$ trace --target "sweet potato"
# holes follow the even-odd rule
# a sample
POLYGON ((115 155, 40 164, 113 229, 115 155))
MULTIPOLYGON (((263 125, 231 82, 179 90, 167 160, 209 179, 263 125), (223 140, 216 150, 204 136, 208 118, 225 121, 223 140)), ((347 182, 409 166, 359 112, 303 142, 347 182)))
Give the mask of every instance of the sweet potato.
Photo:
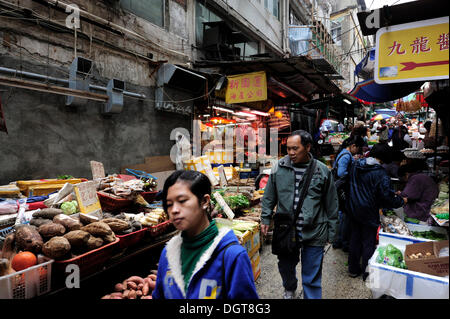
POLYGON ((154 290, 156 286, 156 282, 155 281, 151 281, 149 284, 149 288, 153 291, 154 290))
POLYGON ((83 225, 80 221, 67 215, 63 214, 58 214, 53 218, 53 222, 59 224, 63 225, 68 231, 80 230, 83 225))
POLYGON ((154 281, 156 281, 157 277, 156 274, 151 274, 147 277, 153 280, 154 281))
POLYGON ((131 291, 127 289, 125 290, 124 291, 122 296, 124 299, 128 299, 128 297, 130 292, 131 291))
POLYGON ((143 293, 141 290, 137 290, 136 292, 136 296, 139 297, 140 297, 144 294, 143 293))
POLYGON ((51 223, 47 223, 42 225, 38 228, 39 233, 43 238, 48 239, 57 236, 62 236, 66 233, 66 229, 63 225, 52 222, 51 223))
POLYGON ((150 295, 146 296, 142 296, 141 299, 152 299, 152 296, 150 295))
POLYGON ((144 285, 143 283, 140 283, 137 287, 138 290, 142 290, 142 289, 144 285))
POLYGON ((127 289, 133 290, 137 290, 137 284, 135 282, 131 281, 127 281, 127 289))
POLYGON ((149 292, 149 284, 146 282, 143 287, 142 290, 142 294, 145 296, 147 296, 149 292))
POLYGON ((114 288, 116 292, 122 292, 124 289, 124 287, 122 283, 118 283, 114 286, 116 287, 114 288))
POLYGON ((111 299, 111 297, 108 293, 108 295, 103 296, 101 299, 111 299))
POLYGON ((32 214, 32 217, 37 218, 39 217, 48 219, 53 220, 54 217, 59 214, 61 214, 64 212, 60 209, 54 208, 42 208, 44 209, 39 209, 41 210, 32 214))
POLYGON ((130 290, 128 297, 128 299, 136 299, 137 295, 136 296, 136 291, 134 290, 130 290))
POLYGON ((136 276, 132 276, 128 278, 127 281, 131 281, 137 283, 135 284, 144 283, 144 279, 142 277, 136 276))
POLYGON ((109 295, 112 297, 118 297, 122 298, 123 297, 123 293, 121 292, 114 292, 109 295))

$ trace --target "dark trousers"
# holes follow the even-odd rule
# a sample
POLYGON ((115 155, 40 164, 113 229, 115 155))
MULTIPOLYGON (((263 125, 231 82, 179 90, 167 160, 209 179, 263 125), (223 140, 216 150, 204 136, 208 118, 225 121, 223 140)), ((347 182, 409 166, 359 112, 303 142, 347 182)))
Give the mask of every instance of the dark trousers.
POLYGON ((299 251, 299 252, 288 256, 278 255, 278 266, 280 274, 282 278, 283 287, 287 290, 292 291, 296 290, 298 281, 296 277, 296 267, 300 260, 300 251, 301 249, 301 269, 303 293, 304 299, 322 299, 322 293, 321 283, 322 275, 322 268, 324 253, 324 246, 303 246, 299 251))
POLYGON ((376 249, 376 239, 378 227, 370 226, 362 224, 350 216, 347 215, 350 220, 351 235, 349 247, 348 264, 348 268, 349 272, 355 274, 364 273, 369 260, 372 256, 376 249))
POLYGON ((339 222, 338 229, 338 236, 337 234, 336 239, 333 243, 333 247, 338 248, 342 248, 347 250, 349 246, 350 236, 350 230, 351 232, 349 217, 344 211, 339 211, 339 215, 338 222, 339 222))

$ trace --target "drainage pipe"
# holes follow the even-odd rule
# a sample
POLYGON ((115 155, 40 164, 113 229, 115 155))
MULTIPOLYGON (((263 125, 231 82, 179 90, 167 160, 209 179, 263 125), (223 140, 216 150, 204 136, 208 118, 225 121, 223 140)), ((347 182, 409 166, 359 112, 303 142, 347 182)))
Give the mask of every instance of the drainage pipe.
MULTIPOLYGON (((65 79, 57 78, 40 74, 13 69, 2 67, 0 67, 0 73, 4 73, 17 76, 22 76, 31 79, 36 79, 46 81, 50 81, 60 83, 65 85, 69 85, 69 80, 65 79)), ((147 97, 143 94, 135 93, 127 91, 122 91, 125 96, 133 97, 141 99, 145 99, 147 97)), ((106 87, 99 86, 90 84, 88 88, 101 91, 107 91, 106 87)))

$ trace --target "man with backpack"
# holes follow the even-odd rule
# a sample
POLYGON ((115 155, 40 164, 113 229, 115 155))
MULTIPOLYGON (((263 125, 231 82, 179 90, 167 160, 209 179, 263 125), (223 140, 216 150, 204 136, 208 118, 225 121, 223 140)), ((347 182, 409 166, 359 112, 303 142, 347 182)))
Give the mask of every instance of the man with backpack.
POLYGON ((348 247, 350 236, 349 221, 345 207, 346 196, 348 189, 348 179, 350 168, 354 160, 353 156, 360 153, 365 143, 362 137, 358 135, 355 135, 343 141, 342 150, 338 155, 334 163, 332 171, 339 200, 339 220, 338 235, 332 247, 336 249, 342 248, 344 252, 348 252, 348 247))

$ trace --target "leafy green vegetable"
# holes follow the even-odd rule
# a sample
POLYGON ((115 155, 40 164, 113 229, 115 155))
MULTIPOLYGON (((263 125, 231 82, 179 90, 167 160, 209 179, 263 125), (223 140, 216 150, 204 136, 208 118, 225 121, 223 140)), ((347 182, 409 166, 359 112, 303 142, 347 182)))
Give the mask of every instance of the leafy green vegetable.
POLYGON ((414 231, 412 232, 414 237, 427 238, 425 239, 436 240, 445 240, 446 238, 447 237, 443 234, 438 233, 432 230, 428 230, 430 231, 414 231))
POLYGON ((71 175, 59 175, 58 174, 57 179, 63 179, 61 180, 67 179, 71 179, 75 178, 71 175))
POLYGON ((76 200, 72 200, 74 201, 65 202, 61 204, 60 208, 63 212, 64 214, 69 215, 74 214, 76 213, 78 208, 78 204, 76 200))
POLYGON ((376 259, 377 264, 378 263, 385 264, 391 266, 404 269, 407 269, 406 265, 403 259, 403 253, 396 247, 391 244, 386 245, 388 246, 382 246, 378 247, 378 255, 376 259))

